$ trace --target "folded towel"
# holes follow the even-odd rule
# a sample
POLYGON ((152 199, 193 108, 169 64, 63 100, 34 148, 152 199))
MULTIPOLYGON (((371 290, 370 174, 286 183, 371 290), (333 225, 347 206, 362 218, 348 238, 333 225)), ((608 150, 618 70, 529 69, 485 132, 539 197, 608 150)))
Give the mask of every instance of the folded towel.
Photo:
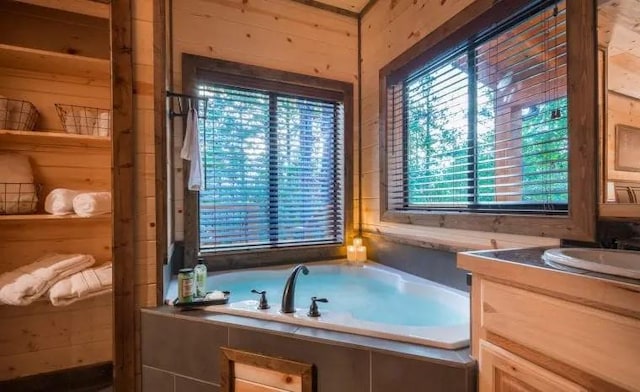
POLYGON ((49 290, 49 299, 54 306, 63 306, 68 305, 80 300, 89 298, 108 293, 112 290, 112 262, 93 268, 89 268, 65 278, 54 284, 49 290))
POLYGON ((33 183, 34 179, 31 165, 27 156, 14 153, 0 153, 0 183, 33 183))
POLYGON ((95 261, 93 257, 89 255, 77 254, 51 254, 42 257, 35 262, 12 271, 0 275, 0 303, 12 305, 28 305, 46 293, 47 290, 58 281, 78 272, 93 265, 95 261))
POLYGON ((45 211, 54 215, 66 215, 74 213, 73 206, 73 199, 83 192, 79 191, 61 188, 58 188, 51 191, 47 196, 45 200, 45 211))
POLYGON ((80 216, 87 217, 110 213, 111 211, 111 192, 91 192, 89 193, 81 193, 73 199, 73 208, 76 214, 80 216))

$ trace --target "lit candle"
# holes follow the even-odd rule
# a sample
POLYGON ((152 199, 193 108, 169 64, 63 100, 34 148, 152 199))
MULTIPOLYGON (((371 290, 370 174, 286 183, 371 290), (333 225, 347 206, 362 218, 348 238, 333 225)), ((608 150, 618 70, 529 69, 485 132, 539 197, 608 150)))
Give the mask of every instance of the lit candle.
POLYGON ((349 245, 348 247, 347 245, 347 260, 350 262, 355 262, 356 260, 356 247, 354 246, 349 245))
POLYGON ((353 240, 353 245, 357 247, 363 245, 362 238, 358 237, 355 237, 353 240))
POLYGON ((366 247, 361 245, 355 247, 355 259, 354 261, 358 263, 362 263, 366 261, 367 259, 366 247))

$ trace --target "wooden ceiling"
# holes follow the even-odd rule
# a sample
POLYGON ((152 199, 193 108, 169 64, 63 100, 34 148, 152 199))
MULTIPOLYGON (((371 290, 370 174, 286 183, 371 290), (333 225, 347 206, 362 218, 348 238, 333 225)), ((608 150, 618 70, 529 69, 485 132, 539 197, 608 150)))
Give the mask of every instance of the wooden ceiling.
POLYGON ((598 28, 599 44, 608 49, 608 71, 607 80, 609 90, 640 99, 640 0, 600 0, 598 7, 598 28))

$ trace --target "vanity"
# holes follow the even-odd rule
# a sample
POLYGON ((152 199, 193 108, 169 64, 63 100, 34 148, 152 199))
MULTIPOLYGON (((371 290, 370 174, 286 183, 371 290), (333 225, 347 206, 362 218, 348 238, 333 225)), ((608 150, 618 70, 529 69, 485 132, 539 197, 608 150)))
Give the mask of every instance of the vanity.
POLYGON ((467 252, 458 254, 458 267, 472 272, 471 303, 471 324, 472 356, 478 360, 479 390, 500 392, 515 391, 640 391, 640 280, 618 277, 597 273, 562 270, 548 266, 542 259, 544 248, 467 252))

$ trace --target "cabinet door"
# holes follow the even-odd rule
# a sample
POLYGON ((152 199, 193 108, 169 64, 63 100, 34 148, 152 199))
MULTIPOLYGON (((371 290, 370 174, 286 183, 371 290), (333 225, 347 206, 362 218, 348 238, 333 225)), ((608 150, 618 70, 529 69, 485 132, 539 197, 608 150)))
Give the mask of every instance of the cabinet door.
POLYGON ((586 392, 586 389, 558 375, 548 371, 509 352, 486 341, 481 340, 479 354, 479 392, 556 392, 560 391, 567 392, 586 392))

